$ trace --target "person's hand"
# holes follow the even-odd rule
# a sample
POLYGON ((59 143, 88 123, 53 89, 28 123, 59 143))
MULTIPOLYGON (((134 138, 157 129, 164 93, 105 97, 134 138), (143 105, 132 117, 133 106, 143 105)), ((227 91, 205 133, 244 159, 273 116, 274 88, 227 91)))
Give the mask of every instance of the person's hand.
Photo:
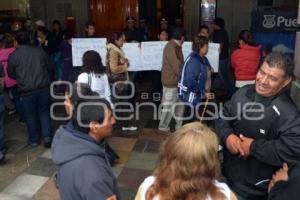
POLYGON ((205 93, 205 98, 210 100, 215 98, 215 94, 214 93, 206 92, 205 93))
POLYGON ((243 150, 241 146, 242 141, 241 140, 239 137, 232 133, 232 134, 229 135, 226 140, 226 146, 229 151, 233 154, 242 154, 240 155, 244 156, 244 154, 243 150))
POLYGON ((288 181, 288 167, 287 163, 284 163, 281 169, 278 170, 272 177, 272 179, 269 184, 268 188, 268 192, 270 192, 272 188, 277 182, 282 181, 288 181))
POLYGON ((244 159, 246 159, 250 154, 250 147, 252 143, 254 140, 254 139, 246 137, 241 134, 240 133, 240 138, 242 142, 241 145, 242 148, 244 153, 244 159))

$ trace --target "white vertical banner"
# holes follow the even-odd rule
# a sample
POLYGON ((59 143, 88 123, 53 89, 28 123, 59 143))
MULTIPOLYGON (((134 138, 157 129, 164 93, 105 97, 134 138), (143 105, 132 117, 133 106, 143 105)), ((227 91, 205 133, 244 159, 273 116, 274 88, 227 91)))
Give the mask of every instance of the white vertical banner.
POLYGON ((298 11, 297 24, 299 24, 300 26, 300 0, 299 0, 298 11))
POLYGON ((98 52, 100 54, 102 61, 102 62, 105 66, 106 51, 107 53, 106 45, 107 41, 106 38, 73 38, 72 41, 72 54, 73 66, 75 67, 82 66, 82 57, 85 52, 89 50, 93 50, 98 52))
POLYGON ((140 43, 124 43, 122 49, 124 52, 126 57, 129 61, 129 66, 128 70, 131 71, 142 71, 143 69, 141 54, 141 52, 140 43))
POLYGON ((142 42, 141 45, 141 54, 143 66, 143 70, 159 70, 160 72, 162 65, 163 52, 165 45, 168 43, 166 42, 156 41, 158 42, 142 42))

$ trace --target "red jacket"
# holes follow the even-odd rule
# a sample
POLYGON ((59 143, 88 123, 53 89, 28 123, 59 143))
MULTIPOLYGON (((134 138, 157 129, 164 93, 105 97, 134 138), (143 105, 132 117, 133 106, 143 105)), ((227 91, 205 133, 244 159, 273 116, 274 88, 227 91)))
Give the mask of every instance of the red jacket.
POLYGON ((259 63, 260 62, 261 54, 260 50, 261 46, 257 46, 241 45, 239 49, 235 50, 232 54, 231 59, 231 64, 235 77, 236 80, 255 80, 255 78, 257 70, 259 63))

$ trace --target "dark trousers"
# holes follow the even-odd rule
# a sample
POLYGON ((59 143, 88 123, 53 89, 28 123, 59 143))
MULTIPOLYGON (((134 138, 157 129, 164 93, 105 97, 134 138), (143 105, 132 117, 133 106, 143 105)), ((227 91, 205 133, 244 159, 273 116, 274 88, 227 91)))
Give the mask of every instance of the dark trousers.
POLYGON ((227 90, 228 90, 230 96, 234 94, 235 90, 235 88, 234 77, 231 69, 228 63, 228 59, 224 59, 219 61, 219 76, 227 90))
POLYGON ((48 142, 52 140, 52 137, 50 123, 50 95, 48 90, 40 90, 34 92, 29 95, 20 97, 21 103, 23 111, 23 115, 26 123, 29 134, 29 142, 32 143, 39 143, 39 133, 41 129, 42 133, 45 142, 48 142))
POLYGON ((15 84, 15 86, 8 88, 9 92, 12 94, 14 101, 15 107, 20 117, 20 121, 24 121, 22 108, 20 100, 20 97, 17 86, 15 84))
POLYGON ((4 123, 5 112, 4 97, 4 96, 0 94, 0 160, 3 159, 4 155, 5 141, 4 123))

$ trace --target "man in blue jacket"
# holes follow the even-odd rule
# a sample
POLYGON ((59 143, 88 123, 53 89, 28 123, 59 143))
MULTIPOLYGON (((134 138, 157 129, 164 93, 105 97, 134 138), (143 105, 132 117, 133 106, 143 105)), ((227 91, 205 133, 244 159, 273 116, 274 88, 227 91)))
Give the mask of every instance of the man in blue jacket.
POLYGON ((116 179, 114 176, 105 151, 104 143, 104 138, 110 136, 115 122, 109 103, 105 100, 97 99, 90 100, 86 99, 80 99, 72 112, 72 120, 66 126, 58 128, 53 141, 52 150, 53 160, 58 169, 57 182, 60 194, 62 200, 93 200, 91 199, 115 200, 120 199, 116 179))
POLYGON ((300 117, 299 112, 287 93, 285 89, 290 83, 292 79, 293 69, 293 64, 289 58, 281 53, 271 53, 265 59, 257 73, 255 85, 246 86, 237 91, 230 100, 225 105, 220 114, 220 118, 216 122, 216 131, 219 136, 221 144, 224 148, 224 161, 222 165, 223 176, 224 174, 230 187, 237 195, 239 200, 263 200, 268 199, 267 190, 273 174, 286 162, 289 166, 293 163, 299 163, 300 157, 300 117))

